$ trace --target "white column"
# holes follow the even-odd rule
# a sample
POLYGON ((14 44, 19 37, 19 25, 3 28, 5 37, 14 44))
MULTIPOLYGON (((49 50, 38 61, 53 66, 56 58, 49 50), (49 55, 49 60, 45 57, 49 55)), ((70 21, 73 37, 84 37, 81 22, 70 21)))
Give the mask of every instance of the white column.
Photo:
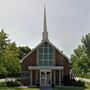
POLYGON ((36 85, 37 83, 37 69, 36 71, 36 85))
POLYGON ((61 85, 61 70, 59 70, 59 85, 61 85))
POLYGON ((46 79, 47 75, 46 77, 47 73, 48 72, 44 72, 45 74, 45 85, 46 83, 46 79))
POLYGON ((31 77, 30 81, 30 85, 32 85, 32 70, 30 70, 31 74, 31 76, 30 79, 31 77))
POLYGON ((54 84, 56 84, 56 75, 55 77, 56 74, 54 69, 54 84))
POLYGON ((40 85, 41 83, 41 70, 40 72, 40 85))
POLYGON ((52 84, 52 71, 50 71, 50 84, 52 84))

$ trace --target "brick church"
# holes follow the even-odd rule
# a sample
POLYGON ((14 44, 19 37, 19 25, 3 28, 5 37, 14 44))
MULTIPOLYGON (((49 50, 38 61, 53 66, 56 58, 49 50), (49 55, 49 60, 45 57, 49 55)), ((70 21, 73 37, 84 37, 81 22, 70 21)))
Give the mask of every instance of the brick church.
POLYGON ((29 53, 21 60, 21 76, 23 85, 33 86, 37 85, 37 82, 40 86, 45 85, 45 86, 47 85, 51 85, 53 83, 58 86, 62 85, 63 83, 63 76, 68 76, 70 73, 70 69, 69 58, 61 51, 53 44, 50 41, 48 37, 47 25, 46 18, 46 10, 44 6, 44 27, 42 35, 42 39, 40 43, 29 53))

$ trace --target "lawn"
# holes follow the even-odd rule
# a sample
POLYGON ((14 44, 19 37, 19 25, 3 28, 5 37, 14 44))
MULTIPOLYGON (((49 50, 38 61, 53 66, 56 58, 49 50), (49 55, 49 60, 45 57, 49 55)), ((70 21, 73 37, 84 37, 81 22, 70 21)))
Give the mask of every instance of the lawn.
POLYGON ((38 88, 0 88, 0 90, 41 90, 38 88))
POLYGON ((90 83, 86 83, 85 85, 86 87, 85 88, 79 87, 81 88, 77 88, 73 87, 75 88, 72 87, 68 88, 70 87, 65 88, 67 87, 55 88, 55 90, 90 90, 90 83))

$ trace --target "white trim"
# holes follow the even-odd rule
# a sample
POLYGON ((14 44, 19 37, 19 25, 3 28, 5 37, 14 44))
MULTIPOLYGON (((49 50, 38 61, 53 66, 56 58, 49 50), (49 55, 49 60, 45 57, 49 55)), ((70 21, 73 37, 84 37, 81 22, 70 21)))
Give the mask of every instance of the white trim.
POLYGON ((30 77, 31 81, 30 79, 30 85, 32 85, 32 70, 30 70, 31 72, 31 79, 30 77))
POLYGON ((61 70, 59 70, 59 85, 61 85, 61 70))
POLYGON ((49 85, 47 82, 47 72, 49 72, 50 74, 50 81, 52 79, 51 76, 52 73, 51 72, 51 70, 40 70, 40 86, 44 86, 42 85, 46 86, 44 85, 49 85), (41 73, 44 72, 45 76, 45 84, 42 84, 41 81, 41 73))
POLYGON ((36 72, 36 85, 37 83, 37 76, 38 78, 37 73, 37 69, 36 72))
POLYGON ((29 66, 28 69, 31 70, 63 70, 63 66, 29 66))
POLYGON ((41 42, 35 47, 35 48, 22 59, 21 59, 20 63, 22 63, 24 59, 28 56, 33 52, 41 45, 46 41, 47 42, 58 51, 60 52, 58 53, 61 53, 64 57, 68 59, 70 63, 70 59, 63 53, 61 52, 63 51, 61 51, 48 40, 46 40, 41 42))
POLYGON ((54 69, 54 84, 56 84, 56 73, 54 69))

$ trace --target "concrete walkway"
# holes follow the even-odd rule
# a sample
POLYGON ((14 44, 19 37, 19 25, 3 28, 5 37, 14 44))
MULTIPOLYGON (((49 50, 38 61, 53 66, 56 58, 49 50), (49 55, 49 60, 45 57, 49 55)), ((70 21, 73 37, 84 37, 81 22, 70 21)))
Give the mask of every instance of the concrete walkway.
POLYGON ((50 86, 44 86, 40 87, 40 90, 52 90, 54 89, 50 86))
POLYGON ((86 82, 90 82, 90 79, 82 78, 77 77, 74 79, 79 80, 81 80, 86 82))

